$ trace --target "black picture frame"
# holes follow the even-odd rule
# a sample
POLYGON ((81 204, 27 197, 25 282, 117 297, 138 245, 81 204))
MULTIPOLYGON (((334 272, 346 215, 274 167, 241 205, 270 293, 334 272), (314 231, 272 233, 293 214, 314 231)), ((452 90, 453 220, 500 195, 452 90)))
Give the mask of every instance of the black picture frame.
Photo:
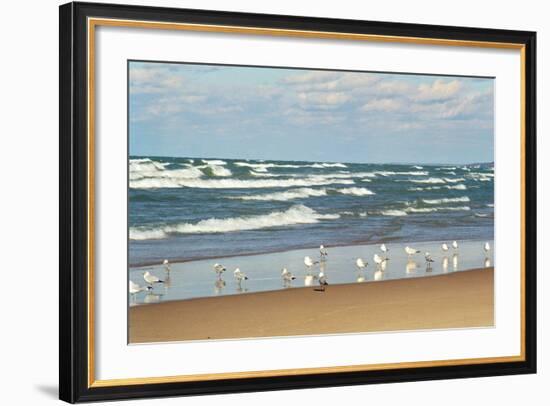
POLYGON ((60 190, 59 314, 60 318, 59 365, 59 398, 68 402, 75 402, 154 397, 245 392, 442 379, 536 373, 536 125, 536 32, 349 20, 152 7, 85 3, 76 2, 60 6, 60 32, 59 36, 60 64, 59 146, 60 150, 59 172, 60 190), (523 223, 525 228, 524 333, 524 360, 513 362, 501 362, 464 365, 436 366, 353 372, 324 373, 187 382, 173 382, 93 387, 89 383, 88 322, 89 287, 87 278, 88 254, 88 224, 87 129, 88 121, 87 98, 87 21, 89 17, 266 28, 275 29, 332 32, 420 38, 519 44, 523 46, 525 55, 524 106, 525 190, 523 223))

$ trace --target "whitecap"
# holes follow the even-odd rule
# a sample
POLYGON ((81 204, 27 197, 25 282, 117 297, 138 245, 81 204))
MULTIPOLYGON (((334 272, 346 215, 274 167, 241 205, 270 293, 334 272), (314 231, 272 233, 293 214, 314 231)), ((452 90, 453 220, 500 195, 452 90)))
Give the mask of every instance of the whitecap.
POLYGON ((323 196, 327 195, 326 189, 297 188, 299 189, 291 189, 283 192, 279 192, 255 195, 248 195, 232 197, 228 197, 231 199, 236 199, 250 201, 286 201, 303 198, 323 196))
POLYGON ((461 182, 466 180, 463 178, 443 178, 445 182, 450 183, 456 183, 461 182))
POLYGON ((424 184, 442 184, 446 181, 440 178, 429 177, 431 178, 423 179, 409 179, 410 182, 424 184))
POLYGON ((464 196, 460 197, 452 198, 432 199, 422 199, 422 202, 432 205, 437 204, 451 203, 460 202, 470 202, 470 198, 467 196, 464 196))
POLYGON ((335 184, 354 184, 354 180, 344 179, 318 179, 317 178, 307 178, 277 179, 248 179, 244 180, 240 179, 175 179, 147 178, 134 181, 130 181, 130 188, 135 189, 168 188, 179 188, 183 187, 211 189, 236 189, 259 188, 279 188, 298 187, 319 186, 335 184))
POLYGON ((336 189, 336 192, 343 194, 357 196, 363 196, 372 195, 376 194, 367 188, 351 187, 349 188, 336 189))
POLYGON ((385 211, 381 211, 380 213, 385 216, 406 216, 407 214, 407 212, 402 210, 383 210, 385 211))
POLYGON ((212 218, 200 221, 196 223, 184 223, 162 226, 154 228, 131 228, 130 233, 130 239, 156 239, 165 238, 171 234, 192 234, 221 233, 269 228, 294 225, 299 224, 312 224, 324 220, 334 220, 340 218, 340 214, 321 214, 306 206, 302 205, 295 205, 284 211, 275 211, 264 215, 248 216, 225 218, 212 218))
POLYGON ((228 163, 222 160, 218 160, 214 159, 214 160, 201 159, 201 163, 202 162, 209 165, 222 165, 222 166, 227 164, 228 163))

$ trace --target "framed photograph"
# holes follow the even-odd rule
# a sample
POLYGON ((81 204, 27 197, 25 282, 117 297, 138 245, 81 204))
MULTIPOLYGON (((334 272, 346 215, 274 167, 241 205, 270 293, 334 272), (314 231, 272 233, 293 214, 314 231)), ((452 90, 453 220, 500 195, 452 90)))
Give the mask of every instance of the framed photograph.
POLYGON ((69 2, 60 7, 60 396, 68 402, 302 388, 530 373, 536 372, 536 285, 535 32, 531 32, 69 2))

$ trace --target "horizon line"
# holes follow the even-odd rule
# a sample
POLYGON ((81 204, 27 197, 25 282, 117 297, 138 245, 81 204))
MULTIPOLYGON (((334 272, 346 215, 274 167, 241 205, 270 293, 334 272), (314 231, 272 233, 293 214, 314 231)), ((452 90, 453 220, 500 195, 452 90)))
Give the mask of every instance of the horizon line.
POLYGON ((429 166, 452 165, 463 165, 494 164, 494 160, 490 161, 478 161, 465 163, 463 162, 448 162, 432 163, 410 162, 353 162, 337 160, 339 161, 308 160, 276 159, 252 158, 226 158, 220 157, 188 156, 151 155, 138 155, 128 154, 128 158, 136 157, 138 158, 142 157, 149 158, 167 158, 190 159, 224 160, 267 161, 301 162, 312 163, 330 163, 353 164, 367 164, 390 165, 420 165, 429 166))

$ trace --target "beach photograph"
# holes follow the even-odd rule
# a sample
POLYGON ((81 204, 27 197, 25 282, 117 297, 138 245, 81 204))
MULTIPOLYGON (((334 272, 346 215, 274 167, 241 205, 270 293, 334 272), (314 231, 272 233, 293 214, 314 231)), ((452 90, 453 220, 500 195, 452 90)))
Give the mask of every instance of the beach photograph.
POLYGON ((490 328, 494 326, 494 175, 494 78, 484 77, 224 65, 147 61, 128 61, 128 343, 137 344, 196 340, 211 340, 465 328, 490 328))

